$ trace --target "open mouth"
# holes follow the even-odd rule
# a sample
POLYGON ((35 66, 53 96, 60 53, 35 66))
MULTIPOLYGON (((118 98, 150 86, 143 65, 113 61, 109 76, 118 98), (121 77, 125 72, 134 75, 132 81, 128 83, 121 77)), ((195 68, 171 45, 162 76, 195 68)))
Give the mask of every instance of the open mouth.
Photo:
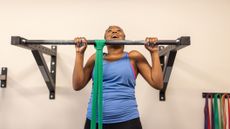
POLYGON ((117 39, 115 38, 120 38, 116 35, 113 35, 112 38, 117 39))

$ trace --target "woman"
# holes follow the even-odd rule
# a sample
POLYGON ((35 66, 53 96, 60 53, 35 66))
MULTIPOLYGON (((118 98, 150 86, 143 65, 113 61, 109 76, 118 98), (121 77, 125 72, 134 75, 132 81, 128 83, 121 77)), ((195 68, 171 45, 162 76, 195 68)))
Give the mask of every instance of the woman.
MULTIPOLYGON (((135 50, 128 52, 124 52, 124 45, 107 45, 108 53, 104 54, 103 61, 103 129, 142 129, 141 123, 139 117, 135 95, 135 81, 139 73, 143 76, 143 77, 149 84, 152 87, 159 90, 163 88, 163 80, 162 71, 159 58, 158 50, 157 46, 152 47, 146 43, 155 43, 157 40, 157 38, 152 37, 146 38, 146 42, 145 48, 149 51, 151 56, 152 66, 148 63, 145 57, 139 52, 135 50)), ((93 80, 94 71, 95 53, 90 57, 83 68, 84 53, 87 47, 87 40, 83 37, 78 37, 74 39, 76 46, 76 56, 75 65, 73 73, 73 88, 78 91, 84 88, 92 77, 93 80), (84 45, 80 45, 82 42, 84 45)), ((122 29, 118 26, 110 26, 106 31, 104 37, 107 40, 125 40, 125 34, 122 29)), ((90 122, 92 111, 92 92, 91 97, 88 106, 87 117, 85 125, 85 129, 90 129, 90 122)))

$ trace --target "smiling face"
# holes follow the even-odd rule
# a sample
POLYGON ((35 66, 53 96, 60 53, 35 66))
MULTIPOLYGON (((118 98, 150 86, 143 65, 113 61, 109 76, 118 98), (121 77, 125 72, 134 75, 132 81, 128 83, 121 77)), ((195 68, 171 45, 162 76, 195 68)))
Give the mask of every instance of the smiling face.
POLYGON ((118 26, 109 26, 109 27, 106 31, 104 37, 106 40, 125 40, 125 35, 123 30, 118 26))

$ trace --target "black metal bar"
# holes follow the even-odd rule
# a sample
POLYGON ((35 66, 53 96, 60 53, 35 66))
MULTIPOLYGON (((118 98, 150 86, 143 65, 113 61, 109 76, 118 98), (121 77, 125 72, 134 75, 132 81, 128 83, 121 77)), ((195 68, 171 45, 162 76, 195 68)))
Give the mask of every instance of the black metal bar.
MULTIPOLYGON (((12 36, 11 40, 12 40, 11 42, 15 44, 19 44, 34 45, 75 45, 74 40, 28 40, 19 36, 12 36)), ((190 37, 186 36, 182 37, 181 37, 175 40, 158 40, 155 45, 185 45, 190 44, 190 37)), ((147 43, 143 40, 134 41, 128 40, 107 40, 105 44, 108 45, 143 45, 147 43)), ((90 45, 95 45, 95 40, 87 40, 87 44, 90 45)))
POLYGON ((56 56, 55 51, 52 51, 51 49, 41 45, 35 45, 23 44, 22 42, 25 40, 27 40, 23 38, 18 36, 12 36, 11 39, 11 44, 14 45, 27 49, 32 50, 37 50, 45 54, 50 55, 56 56))
MULTIPOLYGON (((162 71, 163 71, 166 63, 165 58, 167 56, 163 55, 161 57, 160 55, 160 60, 162 71)), ((159 97, 160 101, 164 101, 165 99, 163 98, 165 98, 165 94, 160 92, 160 93, 159 97), (163 97, 161 97, 162 95, 163 97)), ((162 46, 160 47, 159 48, 160 51, 164 49, 164 47, 162 46)))
MULTIPOLYGON (((54 83, 54 87, 56 90, 56 68, 57 63, 56 59, 57 61, 57 56, 55 56, 51 55, 50 71, 50 73, 54 83)), ((56 52, 55 55, 57 54, 57 46, 51 46, 51 49, 56 52)), ((52 98, 55 97, 55 92, 50 92, 50 99, 54 99, 52 98)))
POLYGON ((159 56, 162 56, 167 54, 171 51, 175 49, 177 47, 174 45, 168 45, 168 46, 161 50, 159 50, 159 56))
MULTIPOLYGON (((46 45, 75 45, 74 41, 72 40, 26 40, 26 41, 22 43, 26 44, 30 44, 33 45, 33 44, 37 45, 35 44, 46 45)), ((122 40, 117 40, 115 41, 111 40, 107 40, 105 44, 108 45, 144 45, 146 42, 143 40, 138 41, 122 40)), ((155 44, 158 45, 175 45, 179 44, 179 40, 160 40, 155 44)), ((95 40, 87 40, 87 44, 90 45, 95 45, 95 40)))
POLYGON ((0 79, 1 81, 1 88, 6 88, 7 84, 7 71, 8 71, 7 67, 2 67, 0 79))
MULTIPOLYGON (((161 55, 160 57, 160 61, 162 70, 164 69, 165 63, 165 55, 161 55)), ((166 48, 163 46, 159 46, 159 51, 161 51, 166 48)))
POLYGON ((166 48, 159 51, 159 55, 161 56, 166 54, 171 51, 175 50, 179 50, 190 45, 190 37, 181 37, 180 40, 180 45, 168 45, 166 48))
POLYGON ((176 51, 185 47, 189 45, 178 45, 180 46, 172 45, 168 45, 168 46, 161 50, 159 50, 159 56, 165 55, 166 54, 171 51, 176 51))
POLYGON ((177 52, 178 51, 170 51, 168 55, 166 57, 167 59, 165 60, 167 60, 164 67, 163 72, 163 88, 164 89, 160 90, 159 97, 160 101, 165 101, 166 99, 165 94, 168 84, 172 70, 175 59, 177 52))
POLYGON ((44 80, 45 80, 45 81, 50 93, 50 97, 48 98, 53 99, 55 98, 55 84, 53 79, 49 71, 48 67, 42 54, 42 53, 37 50, 32 50, 32 53, 36 61, 42 75, 44 80))
POLYGON ((228 95, 230 99, 230 93, 226 93, 214 92, 203 92, 202 95, 203 98, 209 97, 208 98, 214 97, 214 95, 218 94, 217 98, 218 97, 219 98, 225 94, 228 94, 224 97, 227 98, 228 98, 228 95))

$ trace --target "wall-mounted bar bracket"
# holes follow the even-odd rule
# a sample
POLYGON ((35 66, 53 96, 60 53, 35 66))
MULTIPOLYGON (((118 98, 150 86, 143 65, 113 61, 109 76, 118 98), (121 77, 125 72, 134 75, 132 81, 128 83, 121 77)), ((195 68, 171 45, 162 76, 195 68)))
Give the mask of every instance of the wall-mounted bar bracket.
POLYGON ((20 47, 31 50, 32 53, 34 57, 40 71, 47 86, 49 91, 49 98, 51 99, 55 99, 55 95, 56 81, 56 69, 57 47, 55 46, 51 46, 51 49, 41 45, 33 45, 21 44, 22 41, 27 40, 23 38, 18 36, 13 36, 11 40, 11 44, 20 47), (46 62, 44 58, 43 54, 46 54, 51 56, 50 70, 49 70, 46 62))
POLYGON ((159 52, 161 65, 163 73, 163 89, 160 90, 159 95, 159 100, 161 101, 165 101, 166 99, 166 91, 170 77, 172 70, 174 62, 176 57, 177 51, 185 47, 190 45, 190 37, 181 37, 179 45, 168 45, 167 47, 163 46, 159 46, 159 52))
POLYGON ((177 52, 178 51, 170 51, 167 55, 159 57, 164 59, 161 59, 162 63, 164 64, 162 69, 163 71, 163 89, 161 90, 160 91, 159 97, 160 101, 165 101, 166 97, 165 96, 166 88, 167 88, 170 77, 172 70, 175 59, 177 52))
POLYGON ((1 83, 0 84, 1 88, 6 88, 7 84, 7 69, 8 71, 7 67, 2 67, 1 71, 0 78, 1 83))

